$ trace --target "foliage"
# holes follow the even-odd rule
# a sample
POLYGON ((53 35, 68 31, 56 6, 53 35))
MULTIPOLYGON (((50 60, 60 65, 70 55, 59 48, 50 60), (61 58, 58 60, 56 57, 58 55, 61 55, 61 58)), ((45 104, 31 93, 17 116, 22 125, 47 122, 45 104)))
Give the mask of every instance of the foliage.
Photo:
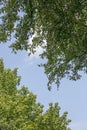
POLYGON ((20 83, 20 76, 17 76, 17 69, 12 70, 10 69, 5 69, 4 66, 3 61, 4 60, 0 59, 0 130, 52 130, 69 130, 69 128, 67 127, 70 121, 71 120, 67 119, 67 113, 65 113, 62 115, 59 114, 60 110, 58 103, 52 104, 51 104, 46 112, 43 112, 43 106, 39 103, 36 102, 36 96, 32 93, 24 86, 19 89, 17 87, 20 83))
POLYGON ((0 42, 6 42, 6 41, 11 39, 11 37, 14 37, 14 43, 12 43, 10 47, 12 47, 13 51, 20 50, 28 50, 31 52, 29 53, 34 53, 36 46, 40 46, 46 49, 45 50, 41 56, 47 59, 47 63, 44 64, 45 72, 46 73, 49 80, 48 85, 49 89, 51 84, 54 82, 58 85, 59 85, 61 79, 67 76, 70 80, 76 80, 80 78, 79 71, 83 71, 87 73, 87 1, 85 0, 26 0, 28 1, 22 0, 2 0, 4 1, 0 1, 0 11, 1 15, 0 30, 0 42), (29 44, 29 40, 35 33, 36 35, 33 39, 33 45, 29 44), (46 44, 45 46, 44 42, 45 40, 46 44))

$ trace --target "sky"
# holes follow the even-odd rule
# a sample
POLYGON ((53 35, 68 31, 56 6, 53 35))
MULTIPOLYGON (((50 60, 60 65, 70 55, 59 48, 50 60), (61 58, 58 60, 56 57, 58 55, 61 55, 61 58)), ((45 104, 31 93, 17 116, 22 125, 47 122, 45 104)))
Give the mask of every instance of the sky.
POLYGON ((22 78, 21 81, 21 85, 24 85, 29 88, 28 89, 36 95, 37 95, 37 102, 39 102, 44 105, 44 109, 45 111, 48 107, 50 102, 51 102, 53 103, 58 102, 60 107, 61 107, 61 113, 65 112, 63 111, 68 111, 68 119, 69 117, 72 121, 70 124, 70 126, 71 130, 87 130, 87 86, 86 88, 87 80, 87 75, 86 75, 82 73, 82 77, 80 80, 73 82, 75 81, 69 81, 68 79, 64 79, 62 80, 58 91, 55 84, 53 86, 51 91, 48 91, 47 86, 47 78, 45 74, 44 73, 44 69, 37 66, 42 62, 44 62, 39 58, 38 54, 42 51, 40 47, 39 49, 38 47, 37 52, 35 55, 28 56, 26 51, 18 51, 18 53, 16 54, 12 53, 12 51, 9 47, 8 49, 8 43, 6 44, 0 44, 0 58, 3 58, 5 66, 5 68, 12 68, 10 69, 18 68, 18 76, 19 74, 22 78))

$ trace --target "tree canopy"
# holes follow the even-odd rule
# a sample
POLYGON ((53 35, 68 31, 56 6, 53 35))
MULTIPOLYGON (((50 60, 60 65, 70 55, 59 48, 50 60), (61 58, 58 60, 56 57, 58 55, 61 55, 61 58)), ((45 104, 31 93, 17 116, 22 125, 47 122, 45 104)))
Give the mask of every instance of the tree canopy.
POLYGON ((79 71, 83 71, 87 74, 87 1, 85 0, 25 0, 2 0, 4 1, 0 1, 0 42, 6 42, 10 40, 10 42, 12 37, 14 42, 9 46, 13 49, 14 52, 18 50, 28 50, 31 52, 29 53, 34 53, 37 46, 40 46, 45 49, 41 55, 42 58, 46 58, 47 62, 43 65, 48 78, 49 79, 48 86, 50 89, 50 85, 54 82, 58 85, 59 85, 61 79, 65 77, 67 77, 71 80, 75 80, 80 79, 81 75, 80 76, 79 71), (32 44, 29 44, 29 40, 35 33, 35 36, 33 37, 32 44))
POLYGON ((54 104, 50 103, 49 106, 48 110, 44 111, 43 110, 43 105, 42 105, 36 101, 36 96, 32 93, 29 91, 27 87, 23 86, 19 89, 18 90, 18 86, 20 83, 20 76, 17 76, 17 69, 12 70, 10 69, 5 69, 4 66, 3 61, 4 60, 0 59, 0 130, 52 130, 70 130, 68 127, 68 125, 70 121, 71 120, 67 119, 67 112, 65 112, 62 114, 60 114, 60 108, 57 102, 53 105, 54 104))

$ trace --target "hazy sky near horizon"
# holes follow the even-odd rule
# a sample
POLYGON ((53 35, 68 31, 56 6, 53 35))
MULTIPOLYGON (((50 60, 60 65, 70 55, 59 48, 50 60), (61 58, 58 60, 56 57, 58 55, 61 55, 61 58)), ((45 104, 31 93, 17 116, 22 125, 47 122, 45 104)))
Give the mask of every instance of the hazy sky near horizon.
POLYGON ((47 78, 45 74, 44 75, 44 70, 43 68, 39 68, 37 64, 39 64, 43 61, 39 58, 38 54, 42 51, 41 48, 38 48, 36 54, 29 57, 25 51, 19 51, 16 55, 12 53, 11 54, 11 49, 9 49, 7 44, 0 44, 0 58, 3 58, 4 62, 6 68, 10 68, 13 69, 17 67, 18 68, 18 74, 21 75, 22 79, 21 80, 21 84, 27 86, 31 92, 32 90, 32 92, 37 95, 37 101, 41 103, 45 106, 45 111, 48 107, 48 104, 51 102, 56 103, 54 102, 58 102, 61 108, 61 112, 68 111, 68 119, 69 117, 72 121, 70 124, 70 126, 71 130, 87 130, 87 85, 86 87, 87 81, 87 75, 83 74, 81 75, 83 75, 81 79, 82 80, 75 81, 77 82, 70 81, 67 79, 63 79, 61 82, 61 84, 58 91, 57 90, 56 85, 53 85, 53 87, 51 91, 48 91, 47 86, 47 78))

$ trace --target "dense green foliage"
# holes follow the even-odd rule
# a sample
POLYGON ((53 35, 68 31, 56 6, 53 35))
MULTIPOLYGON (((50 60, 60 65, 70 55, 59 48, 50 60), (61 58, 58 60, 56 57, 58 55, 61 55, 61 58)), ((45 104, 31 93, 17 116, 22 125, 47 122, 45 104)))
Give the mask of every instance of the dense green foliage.
POLYGON ((49 80, 48 86, 50 87, 50 86, 54 81, 58 86, 59 84, 61 79, 65 77, 68 77, 69 79, 76 80, 80 78, 79 71, 83 71, 87 73, 87 0, 25 0, 2 0, 4 1, 0 1, 0 11, 1 15, 0 28, 0 42, 5 42, 14 38, 14 43, 12 43, 10 47, 12 47, 14 51, 21 50, 28 50, 31 52, 29 53, 34 53, 36 47, 39 46, 46 48, 41 56, 47 59, 47 63, 44 64, 45 72, 46 73, 49 80), (31 46, 28 42, 28 40, 34 35, 32 34, 36 34, 36 35, 33 39, 33 43, 31 46), (45 46, 44 42, 45 40, 46 44, 45 46))
POLYGON ((67 119, 67 112, 63 112, 65 113, 62 115, 60 115, 60 108, 58 104, 59 103, 51 104, 50 104, 48 109, 45 113, 43 110, 43 106, 39 103, 36 102, 36 96, 32 93, 25 87, 24 86, 19 89, 17 89, 17 87, 20 83, 20 76, 17 76, 17 69, 12 70, 10 69, 5 69, 3 63, 3 62, 0 58, 0 130, 70 130, 68 127, 70 120, 67 119))

